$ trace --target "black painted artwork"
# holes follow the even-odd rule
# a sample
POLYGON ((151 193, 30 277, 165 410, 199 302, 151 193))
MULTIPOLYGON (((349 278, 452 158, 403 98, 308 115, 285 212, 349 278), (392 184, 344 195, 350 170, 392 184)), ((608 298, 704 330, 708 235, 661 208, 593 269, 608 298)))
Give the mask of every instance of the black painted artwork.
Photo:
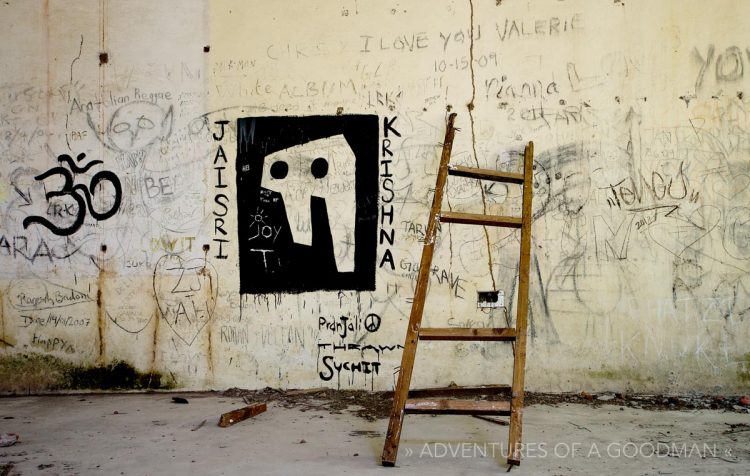
POLYGON ((238 152, 237 157, 238 236, 239 240, 240 292, 257 294, 274 292, 293 293, 322 290, 375 290, 378 189, 378 117, 374 115, 342 115, 338 116, 277 117, 251 117, 237 119, 238 152))
MULTIPOLYGON (((46 191, 45 197, 48 202, 53 198, 70 196, 75 202, 74 212, 68 212, 69 208, 65 205, 66 215, 75 217, 72 222, 64 226, 56 224, 42 216, 28 216, 23 221, 23 226, 25 230, 32 224, 42 225, 58 236, 70 236, 79 230, 85 221, 87 211, 95 220, 102 221, 114 216, 119 209, 122 198, 122 188, 119 179, 115 173, 107 170, 95 172, 91 178, 88 185, 75 184, 76 177, 83 176, 93 167, 103 164, 103 160, 92 160, 82 166, 77 165, 86 158, 86 153, 79 153, 75 163, 70 155, 64 154, 57 157, 61 166, 54 167, 43 173, 36 176, 34 180, 43 181, 50 177, 57 176, 62 177, 64 182, 59 190, 46 191), (111 190, 113 195, 105 200, 106 204, 106 211, 98 211, 95 207, 93 198, 97 191, 98 184, 109 182, 111 190)), ((56 203, 56 209, 60 209, 63 205, 56 203)), ((99 190, 104 189, 103 185, 99 190)))

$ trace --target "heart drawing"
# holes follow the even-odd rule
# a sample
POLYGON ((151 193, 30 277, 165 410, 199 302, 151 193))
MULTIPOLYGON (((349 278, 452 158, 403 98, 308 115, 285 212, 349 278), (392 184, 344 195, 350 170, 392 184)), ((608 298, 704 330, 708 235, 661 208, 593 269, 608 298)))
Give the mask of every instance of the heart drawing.
POLYGON ((154 270, 153 286, 161 317, 182 341, 189 346, 193 343, 197 336, 214 315, 218 293, 218 274, 215 268, 206 260, 200 257, 184 261, 179 255, 164 255, 159 259, 154 270))
POLYGON ((132 334, 138 334, 146 329, 157 314, 150 302, 144 304, 144 296, 150 293, 148 289, 148 283, 139 276, 110 276, 100 282, 100 287, 105 305, 105 313, 112 323, 125 332, 132 334))

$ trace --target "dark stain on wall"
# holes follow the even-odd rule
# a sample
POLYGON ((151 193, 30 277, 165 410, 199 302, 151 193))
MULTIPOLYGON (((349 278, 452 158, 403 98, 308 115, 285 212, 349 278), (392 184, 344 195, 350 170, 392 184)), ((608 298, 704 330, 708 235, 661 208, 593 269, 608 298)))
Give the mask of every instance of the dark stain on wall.
POLYGON ((116 361, 107 365, 87 366, 79 366, 50 355, 32 353, 0 357, 0 393, 30 394, 56 390, 86 389, 115 390, 134 389, 139 390, 175 388, 176 382, 172 376, 166 376, 154 371, 142 372, 126 362, 116 361))

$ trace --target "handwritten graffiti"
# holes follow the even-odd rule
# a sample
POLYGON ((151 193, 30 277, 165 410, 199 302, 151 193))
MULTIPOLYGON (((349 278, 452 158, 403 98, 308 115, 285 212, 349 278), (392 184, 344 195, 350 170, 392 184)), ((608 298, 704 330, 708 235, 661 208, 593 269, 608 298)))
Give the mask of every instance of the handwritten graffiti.
MULTIPOLYGON (((393 175, 389 170, 389 165, 394 160, 389 158, 395 154, 390 150, 391 142, 389 138, 389 130, 392 136, 400 137, 401 134, 394 128, 393 124, 398 117, 394 117, 390 120, 384 118, 383 126, 384 136, 382 143, 381 152, 382 156, 381 163, 381 185, 384 192, 382 199, 380 222, 381 226, 379 240, 379 245, 394 245, 394 239, 395 229, 393 228, 394 214, 394 208, 393 203, 395 196, 394 190, 393 175)), ((390 269, 395 271, 394 259, 390 248, 386 247, 378 267, 382 268, 386 263, 390 263, 390 269)))
POLYGON ((328 318, 323 316, 319 317, 318 327, 319 331, 328 331, 336 335, 341 339, 345 339, 351 334, 357 334, 363 328, 368 332, 376 332, 380 327, 382 318, 377 314, 373 313, 363 316, 358 315, 352 318, 343 315, 336 318, 328 318))
MULTIPOLYGON (((227 158, 221 143, 219 143, 213 162, 214 168, 217 177, 214 186, 216 190, 214 197, 214 203, 221 208, 217 208, 213 211, 214 219, 214 242, 218 243, 218 253, 214 258, 221 259, 227 259, 228 255, 224 254, 222 246, 230 241, 226 237, 228 232, 224 229, 225 223, 225 218, 228 213, 228 197, 223 189, 227 188, 227 184, 222 182, 222 171, 226 169, 227 158)), ((216 122, 220 129, 218 136, 215 132, 212 136, 215 141, 219 142, 224 138, 225 134, 224 126, 229 122, 225 120, 220 120, 216 122)))
POLYGON ((216 270, 209 262, 202 258, 183 260, 179 255, 164 255, 157 263, 154 271, 153 284, 159 310, 162 318, 185 344, 191 345, 202 330, 213 316, 218 294, 218 275, 216 270))
POLYGON ((617 183, 608 185, 612 195, 607 197, 607 202, 610 207, 623 207, 643 203, 645 194, 646 203, 661 203, 662 199, 677 201, 686 199, 694 203, 698 201, 699 192, 690 187, 689 181, 684 169, 684 162, 680 162, 676 171, 665 170, 664 172, 652 171, 650 181, 640 173, 640 181, 631 177, 624 178, 617 183))
POLYGON ((744 207, 734 207, 726 212, 724 227, 723 242, 724 248, 729 255, 737 259, 746 259, 750 258, 750 208, 744 207))
MULTIPOLYGON (((58 156, 58 162, 69 167, 57 166, 35 177, 36 181, 43 181, 54 176, 60 176, 65 180, 60 189, 46 192, 45 197, 49 204, 51 199, 57 197, 71 197, 75 202, 78 208, 73 209, 67 205, 62 208, 51 207, 56 210, 64 209, 66 214, 73 217, 73 222, 65 226, 59 226, 42 216, 30 216, 25 218, 23 222, 24 230, 33 224, 39 224, 45 227, 58 236, 68 236, 78 231, 83 224, 86 217, 86 210, 95 220, 102 221, 115 215, 119 208, 122 197, 122 187, 116 174, 110 171, 99 171, 92 176, 87 186, 80 184, 74 184, 77 175, 84 174, 93 167, 104 162, 100 160, 92 160, 80 168, 68 154, 58 156), (94 206, 92 198, 96 193, 98 185, 108 182, 113 190, 113 195, 110 200, 103 200, 106 204, 106 211, 98 211, 94 206)), ((80 153, 76 159, 79 163, 86 157, 86 153, 80 153)))
POLYGON ((7 290, 8 302, 11 307, 23 313, 27 313, 39 311, 57 309, 75 305, 94 302, 94 298, 82 290, 62 286, 46 280, 18 280, 12 282, 7 290))
MULTIPOLYGON (((380 375, 382 355, 403 349, 401 345, 376 343, 371 338, 376 337, 382 323, 381 315, 373 311, 318 317, 317 369, 319 378, 323 381, 332 381, 335 377, 338 388, 343 384, 351 386, 361 383, 369 384, 374 389, 375 376, 380 375)), ((345 299, 345 295, 339 291, 340 302, 345 299)))
POLYGON ((37 236, 11 235, 0 234, 0 256, 3 256, 15 259, 24 259, 30 263, 34 263, 40 258, 46 258, 51 264, 55 260, 65 260, 80 252, 83 247, 90 241, 93 235, 87 235, 82 237, 78 237, 75 241, 70 238, 66 238, 63 243, 56 243, 37 236))
MULTIPOLYGON (((114 112, 106 125, 103 142, 106 147, 118 152, 132 152, 146 148, 159 141, 164 141, 171 135, 174 119, 174 113, 172 105, 166 111, 160 106, 150 101, 132 101, 121 106, 114 112)), ((95 123, 89 108, 87 115, 89 127, 96 133, 99 129, 95 123)))
POLYGON ((715 79, 717 83, 738 81, 744 77, 744 57, 747 52, 749 58, 750 56, 749 49, 744 52, 737 46, 732 46, 728 47, 721 53, 715 55, 715 46, 712 44, 707 47, 705 55, 695 47, 692 55, 700 68, 695 83, 696 91, 700 89, 704 84, 705 75, 713 65, 715 79))
POLYGON ((157 314, 149 307, 144 310, 144 295, 150 295, 146 288, 147 284, 141 279, 128 276, 113 276, 101 282, 102 293, 107 297, 104 301, 106 305, 104 311, 108 319, 122 331, 135 335, 147 328, 157 314))

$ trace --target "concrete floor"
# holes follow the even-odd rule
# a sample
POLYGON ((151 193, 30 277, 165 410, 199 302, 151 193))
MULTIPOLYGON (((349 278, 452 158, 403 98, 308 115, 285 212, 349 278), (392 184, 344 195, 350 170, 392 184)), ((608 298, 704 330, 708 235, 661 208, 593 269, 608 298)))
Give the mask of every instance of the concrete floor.
MULTIPOLYGON (((0 398, 0 432, 19 432, 22 441, 11 447, 0 448, 0 474, 12 466, 8 474, 87 474, 160 475, 178 474, 275 475, 451 475, 499 474, 507 468, 501 455, 507 444, 507 427, 466 416, 407 416, 396 469, 380 467, 379 462, 387 420, 368 422, 347 412, 339 414, 287 409, 271 403, 266 413, 223 430, 216 425, 220 413, 242 406, 242 400, 208 394, 187 394, 190 404, 174 404, 168 394, 113 395, 0 398)), ((750 475, 750 415, 712 410, 690 411, 651 411, 614 406, 558 405, 534 405, 525 410, 526 458, 511 473, 563 475, 572 474, 712 474, 750 475)))

